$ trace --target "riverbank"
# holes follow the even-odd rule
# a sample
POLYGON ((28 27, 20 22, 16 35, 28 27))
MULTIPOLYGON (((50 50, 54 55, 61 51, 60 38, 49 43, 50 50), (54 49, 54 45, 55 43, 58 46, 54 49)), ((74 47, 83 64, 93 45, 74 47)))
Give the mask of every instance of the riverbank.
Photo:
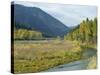
MULTIPOLYGON (((86 50, 83 50, 80 45, 77 41, 73 41, 57 40, 43 40, 41 41, 15 41, 14 44, 14 64, 11 65, 14 65, 14 72, 17 73, 25 73, 32 72, 30 73, 39 72, 46 71, 46 70, 54 68, 60 65, 72 63, 76 64, 74 68, 76 70, 80 69, 81 70, 80 68, 77 69, 76 67, 80 66, 76 62, 82 60, 81 62, 77 62, 80 63, 86 63, 85 61, 83 62, 83 60, 81 59, 86 59, 85 56, 89 55, 90 57, 92 53, 95 53, 93 52, 90 52, 91 50, 88 52, 85 52, 86 50), (83 56, 83 53, 84 51, 85 53, 83 56)), ((62 67, 61 69, 63 71, 64 71, 62 67)), ((59 71, 58 69, 55 71, 59 71)), ((97 50, 92 50, 95 51, 97 50)), ((65 70, 67 70, 66 68, 65 70)), ((69 69, 70 71, 70 68, 69 69)))
POLYGON ((85 58, 77 61, 71 62, 70 63, 57 66, 44 71, 42 72, 49 72, 62 71, 67 71, 80 70, 94 69, 98 68, 97 67, 97 58, 96 54, 97 56, 97 51, 93 49, 88 49, 84 51, 83 56, 85 58))

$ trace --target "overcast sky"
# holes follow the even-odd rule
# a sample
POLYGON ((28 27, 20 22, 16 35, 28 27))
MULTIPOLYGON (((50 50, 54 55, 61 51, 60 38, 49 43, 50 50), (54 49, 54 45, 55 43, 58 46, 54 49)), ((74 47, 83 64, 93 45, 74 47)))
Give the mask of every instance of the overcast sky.
POLYGON ((44 3, 29 2, 20 1, 17 1, 13 3, 20 4, 25 6, 34 7, 38 7, 45 11, 46 12, 54 17, 59 20, 63 23, 68 26, 74 26, 78 24, 84 19, 88 17, 90 19, 92 19, 97 16, 97 7, 95 6, 90 6, 78 5, 74 5, 62 4, 58 4, 44 3))

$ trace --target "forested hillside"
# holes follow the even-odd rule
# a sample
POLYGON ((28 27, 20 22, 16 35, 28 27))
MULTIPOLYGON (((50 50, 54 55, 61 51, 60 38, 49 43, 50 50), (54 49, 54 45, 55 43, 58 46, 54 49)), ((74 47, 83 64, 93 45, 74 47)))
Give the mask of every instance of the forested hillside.
POLYGON ((69 32, 65 37, 65 39, 72 40, 77 40, 81 42, 87 42, 92 43, 96 43, 97 39, 97 18, 95 18, 92 20, 93 19, 89 20, 87 17, 87 19, 82 21, 79 25, 69 32))
POLYGON ((29 25, 17 23, 15 21, 14 26, 14 40, 31 40, 42 39, 43 35, 41 32, 36 30, 37 29, 32 28, 32 29, 26 27, 29 25))
POLYGON ((14 39, 17 40, 31 40, 38 39, 42 39, 42 33, 37 31, 24 29, 15 29, 14 32, 14 39))

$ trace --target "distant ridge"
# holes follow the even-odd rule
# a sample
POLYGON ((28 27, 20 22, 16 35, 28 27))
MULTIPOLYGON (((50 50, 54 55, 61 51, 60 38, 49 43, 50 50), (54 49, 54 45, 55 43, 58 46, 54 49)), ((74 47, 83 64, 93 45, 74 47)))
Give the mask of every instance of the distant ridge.
POLYGON ((21 5, 12 3, 11 7, 13 8, 14 6, 14 22, 17 24, 19 24, 19 26, 15 25, 15 26, 20 28, 22 24, 25 25, 26 30, 27 29, 34 29, 39 31, 45 35, 43 36, 52 37, 60 36, 63 37, 69 30, 70 29, 58 20, 53 17, 45 12, 39 8, 35 7, 28 7, 21 5))

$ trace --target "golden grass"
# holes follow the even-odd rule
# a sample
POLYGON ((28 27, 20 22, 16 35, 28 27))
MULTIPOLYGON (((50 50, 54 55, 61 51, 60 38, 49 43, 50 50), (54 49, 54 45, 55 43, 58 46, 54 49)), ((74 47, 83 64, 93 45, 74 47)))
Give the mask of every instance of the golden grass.
POLYGON ((24 43, 18 42, 15 41, 14 46, 14 72, 17 73, 23 73, 34 72, 38 72, 43 71, 55 66, 62 64, 67 63, 81 59, 81 49, 79 45, 75 42, 66 41, 62 40, 62 41, 60 40, 56 41, 58 40, 53 40, 51 41, 41 42, 35 43, 37 42, 31 42, 31 43, 27 41, 27 42, 24 43))
POLYGON ((90 58, 89 61, 90 61, 87 67, 87 69, 96 69, 97 67, 97 60, 96 56, 94 56, 90 58))

